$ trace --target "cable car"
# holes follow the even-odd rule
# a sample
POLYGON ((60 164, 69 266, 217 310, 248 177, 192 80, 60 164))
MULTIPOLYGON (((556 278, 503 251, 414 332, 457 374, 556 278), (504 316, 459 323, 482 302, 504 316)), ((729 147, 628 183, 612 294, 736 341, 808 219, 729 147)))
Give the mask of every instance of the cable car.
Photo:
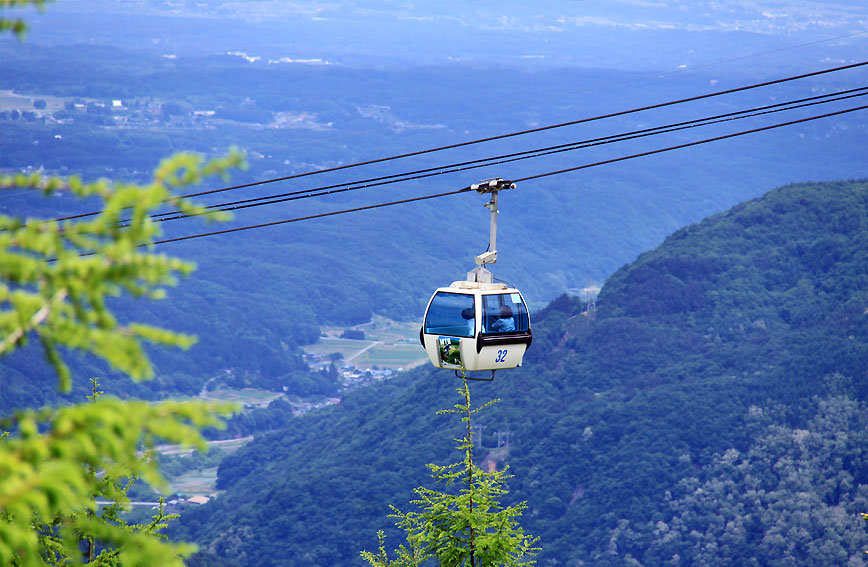
POLYGON ((523 297, 519 291, 502 283, 482 283, 467 281, 455 281, 450 286, 437 289, 428 304, 420 338, 431 363, 440 368, 472 371, 514 368, 521 365, 523 356, 532 339, 528 311, 523 297))
POLYGON ((497 257, 496 242, 497 190, 514 188, 514 184, 497 178, 473 185, 471 189, 492 194, 491 202, 486 205, 492 213, 490 251, 476 257, 476 268, 467 273, 467 281, 455 281, 450 286, 438 288, 429 300, 420 332, 420 340, 433 366, 440 368, 469 371, 492 370, 492 378, 482 380, 493 380, 495 370, 514 368, 521 365, 523 356, 532 341, 532 332, 526 303, 520 291, 503 283, 494 282, 493 274, 482 266, 495 262, 497 257))

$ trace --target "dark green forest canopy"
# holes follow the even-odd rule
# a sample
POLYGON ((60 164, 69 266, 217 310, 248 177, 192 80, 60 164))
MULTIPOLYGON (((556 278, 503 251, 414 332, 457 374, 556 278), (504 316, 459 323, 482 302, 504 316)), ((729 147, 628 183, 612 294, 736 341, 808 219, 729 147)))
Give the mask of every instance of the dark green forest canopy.
MULTIPOLYGON (((608 279, 591 316, 578 299, 563 296, 534 316, 534 342, 521 369, 500 373, 493 383, 473 386, 476 398, 503 398, 480 423, 482 452, 492 463, 511 466, 510 499, 530 503, 522 525, 541 538, 540 564, 656 565, 714 559, 716 565, 862 565, 866 541, 859 514, 868 504, 865 371, 868 359, 868 182, 792 184, 680 230, 608 279)), ((446 462, 456 430, 433 411, 450 406, 456 382, 451 373, 426 368, 352 395, 327 413, 296 420, 290 428, 259 438, 221 464, 218 483, 227 492, 215 502, 185 515, 180 531, 200 541, 204 556, 217 556, 233 565, 289 566, 351 563, 360 549, 375 547, 375 529, 389 529, 387 504, 405 502, 428 462, 446 462)))

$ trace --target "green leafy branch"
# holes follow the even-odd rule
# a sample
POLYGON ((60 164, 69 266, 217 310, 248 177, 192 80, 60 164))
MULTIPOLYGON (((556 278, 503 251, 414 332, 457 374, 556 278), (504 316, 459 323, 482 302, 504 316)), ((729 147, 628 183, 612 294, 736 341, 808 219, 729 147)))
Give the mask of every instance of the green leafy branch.
MULTIPOLYGON (((204 449, 206 444, 199 433, 200 428, 221 425, 213 410, 226 414, 232 406, 201 403, 165 402, 158 404, 124 401, 106 397, 93 403, 54 409, 22 411, 0 425, 15 432, 0 442, 0 513, 4 519, 0 524, 0 565, 44 566, 46 534, 50 534, 52 554, 74 561, 78 555, 80 536, 84 534, 116 550, 124 565, 155 565, 158 559, 165 561, 168 545, 173 558, 191 552, 191 546, 169 544, 149 536, 160 524, 155 524, 150 530, 135 530, 95 515, 97 508, 94 496, 99 495, 115 502, 123 509, 127 490, 112 479, 140 477, 156 487, 166 487, 159 473, 156 459, 140 456, 154 448, 158 440, 204 449), (32 527, 57 518, 48 522, 53 528, 35 531, 32 527)), ((179 559, 164 565, 184 565, 179 559)))
MULTIPOLYGON (((153 242, 161 230, 150 214, 165 205, 189 215, 204 215, 211 221, 225 218, 178 196, 178 190, 214 175, 225 177, 229 168, 245 166, 241 153, 233 149, 227 156, 206 161, 197 154, 179 154, 161 162, 148 185, 101 180, 86 184, 76 177, 64 178, 34 174, 0 174, 0 188, 29 188, 47 194, 62 192, 101 203, 100 213, 57 220, 25 219, 0 216, 0 357, 36 338, 59 377, 59 390, 70 391, 72 378, 59 349, 66 348, 93 354, 136 379, 149 379, 154 372, 143 348, 142 341, 187 348, 196 338, 136 322, 120 323, 109 306, 110 298, 125 295, 156 300, 165 296, 164 288, 193 270, 193 264, 152 252, 153 242)), ((119 515, 129 504, 126 492, 138 477, 157 487, 166 487, 152 454, 158 440, 206 449, 199 429, 221 425, 218 415, 228 413, 235 406, 206 403, 163 402, 158 404, 103 398, 95 380, 89 403, 55 409, 23 410, 0 422, 0 451, 0 565, 18 567, 81 565, 108 567, 183 567, 182 557, 193 552, 194 546, 167 542, 160 532, 171 517, 161 503, 152 523, 130 526, 119 515), (109 503, 101 508, 96 499, 103 498, 109 503)), ((26 27, 22 20, 5 18, 6 8, 42 7, 45 0, 0 0, 0 33, 11 29, 21 38, 26 27)))
MULTIPOLYGON (((70 372, 56 348, 61 345, 92 353, 105 359, 114 367, 138 379, 151 378, 152 369, 140 341, 188 348, 196 341, 193 337, 138 323, 120 324, 106 305, 107 298, 127 294, 156 300, 165 296, 164 286, 176 284, 178 275, 190 274, 194 267, 191 263, 152 252, 149 247, 159 233, 159 225, 150 216, 150 212, 161 205, 169 205, 189 215, 204 215, 205 209, 175 195, 176 190, 215 174, 224 175, 228 168, 243 165, 240 152, 232 151, 228 156, 204 162, 197 154, 179 154, 161 163, 151 183, 144 186, 102 181, 86 184, 75 178, 63 179, 38 175, 0 175, 0 187, 25 186, 49 192, 68 191, 80 197, 97 197, 103 201, 102 211, 88 220, 72 219, 61 221, 0 217, 0 337, 0 356, 25 343, 31 335, 38 338, 48 360, 58 372, 61 391, 70 389, 70 372)), ((206 215, 212 219, 222 219, 221 215, 206 215)))
MULTIPOLYGON (((6 31, 10 31, 22 39, 27 29, 27 25, 22 18, 9 19, 11 18, 0 17, 0 34, 6 31)), ((31 6, 41 10, 46 2, 52 0, 0 0, 0 14, 7 8, 21 8, 31 6)))
MULTIPOLYGON (((230 167, 243 166, 242 154, 233 150, 228 156, 207 161, 195 154, 180 154, 162 162, 148 185, 100 181, 85 184, 76 178, 64 179, 40 175, 0 175, 0 187, 24 187, 51 193, 60 191, 102 202, 100 213, 61 221, 0 217, 0 357, 36 338, 47 358, 58 374, 61 391, 71 389, 70 370, 61 357, 61 347, 89 352, 136 379, 148 379, 154 374, 141 342, 188 347, 196 338, 135 322, 119 323, 108 304, 109 298, 124 295, 155 300, 165 296, 164 288, 194 269, 192 264, 151 251, 160 226, 149 215, 159 206, 170 206, 193 216, 206 210, 176 195, 177 190, 214 174, 224 176, 230 167)), ((229 413, 233 406, 198 402, 164 402, 157 404, 103 397, 94 382, 90 403, 56 409, 24 410, 0 422, 0 429, 8 430, 0 438, 0 566, 33 567, 48 565, 131 566, 183 566, 182 557, 192 552, 194 546, 166 542, 159 533, 170 517, 161 506, 153 522, 129 527, 119 515, 129 504, 126 494, 132 480, 140 478, 159 489, 167 486, 149 452, 161 441, 207 449, 199 429, 221 425, 218 415, 229 413), (97 506, 97 498, 110 502, 106 507, 97 506)))

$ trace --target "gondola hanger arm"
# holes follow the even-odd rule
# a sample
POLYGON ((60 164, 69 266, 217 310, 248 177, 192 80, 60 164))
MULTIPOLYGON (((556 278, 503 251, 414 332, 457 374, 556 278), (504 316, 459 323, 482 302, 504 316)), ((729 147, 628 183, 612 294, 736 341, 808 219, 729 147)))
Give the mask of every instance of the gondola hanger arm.
POLYGON ((499 190, 512 189, 516 187, 515 183, 498 178, 492 178, 470 186, 470 189, 481 194, 486 193, 491 193, 490 201, 484 205, 491 212, 489 249, 475 258, 475 263, 479 266, 496 263, 497 257, 497 249, 496 245, 497 227, 498 201, 498 194, 499 190))

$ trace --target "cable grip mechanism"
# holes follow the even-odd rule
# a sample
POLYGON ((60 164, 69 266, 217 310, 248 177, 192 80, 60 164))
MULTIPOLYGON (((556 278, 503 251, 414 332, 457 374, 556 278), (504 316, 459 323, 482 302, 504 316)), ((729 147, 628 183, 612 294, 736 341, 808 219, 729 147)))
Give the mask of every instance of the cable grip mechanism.
POLYGON ((482 254, 476 256, 475 263, 479 266, 496 263, 497 257, 497 248, 496 244, 497 228, 498 200, 498 193, 500 190, 513 189, 516 187, 515 183, 498 178, 492 178, 470 186, 470 189, 476 191, 481 194, 486 193, 490 193, 491 197, 490 201, 484 205, 491 212, 490 229, 490 237, 488 250, 482 254))
POLYGON ((486 193, 491 193, 490 201, 483 205, 491 212, 490 229, 490 237, 488 249, 483 253, 475 257, 476 268, 468 273, 468 280, 483 283, 493 283, 493 276, 483 265, 497 263, 497 249, 496 245, 498 204, 498 194, 499 190, 513 189, 517 186, 511 181, 506 181, 501 178, 492 178, 470 186, 470 189, 481 194, 486 193))

